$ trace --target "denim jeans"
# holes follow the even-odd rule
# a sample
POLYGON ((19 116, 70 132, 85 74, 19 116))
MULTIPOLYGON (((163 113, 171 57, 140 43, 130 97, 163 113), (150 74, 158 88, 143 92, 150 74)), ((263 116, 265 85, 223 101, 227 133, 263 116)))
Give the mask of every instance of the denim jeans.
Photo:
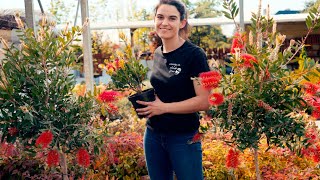
POLYGON ((201 142, 189 143, 197 132, 192 133, 178 134, 172 134, 162 133, 156 132, 146 127, 144 138, 144 149, 146 160, 148 172, 151 180, 173 180, 173 172, 174 172, 178 180, 203 180, 202 163, 202 153, 201 142))

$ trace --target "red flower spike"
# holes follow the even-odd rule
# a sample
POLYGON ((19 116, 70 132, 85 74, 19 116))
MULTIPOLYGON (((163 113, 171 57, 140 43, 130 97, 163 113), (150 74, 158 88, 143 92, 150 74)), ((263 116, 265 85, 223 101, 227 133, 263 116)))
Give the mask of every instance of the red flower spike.
POLYGON ((49 167, 50 166, 58 166, 59 164, 59 154, 57 150, 50 150, 47 156, 47 160, 46 161, 49 167))
POLYGON ((204 88, 209 90, 214 88, 218 87, 220 81, 222 77, 220 73, 221 72, 215 71, 210 71, 208 72, 204 72, 199 74, 199 78, 201 79, 201 84, 204 88))
POLYGON ((305 82, 307 83, 304 83, 304 87, 307 94, 314 95, 319 91, 319 85, 314 84, 309 82, 305 82))
POLYGON ((240 163, 239 158, 239 152, 232 148, 231 149, 230 148, 226 158, 226 167, 229 168, 236 168, 238 167, 240 163))
POLYGON ((40 136, 37 138, 36 142, 36 146, 41 146, 43 149, 48 147, 48 145, 52 142, 53 138, 53 135, 50 130, 49 130, 42 132, 40 136))
POLYGON ((245 48, 245 42, 246 38, 245 35, 242 35, 238 33, 235 33, 232 43, 231 49, 231 53, 235 54, 233 53, 237 52, 234 50, 237 48, 241 49, 240 50, 245 48))
POLYGON ((108 106, 107 110, 109 114, 116 114, 118 111, 118 107, 111 103, 109 103, 108 106))
POLYGON ((188 141, 188 144, 192 144, 198 142, 200 142, 202 140, 203 134, 204 133, 198 133, 200 132, 196 133, 193 137, 192 140, 188 141))
POLYGON ((217 106, 221 105, 224 101, 224 98, 222 94, 220 93, 212 93, 209 97, 209 103, 212 105, 217 106))
POLYGON ((217 80, 218 81, 220 81, 222 77, 219 71, 210 71, 206 72, 203 72, 199 74, 199 77, 202 79, 209 79, 213 78, 217 80))
POLYGON ((118 95, 119 95, 118 92, 114 91, 106 91, 102 92, 100 95, 99 93, 98 99, 102 101, 103 102, 111 102, 115 101, 118 95))
POLYGON ((78 150, 77 155, 77 161, 80 166, 87 167, 90 165, 90 157, 89 153, 84 149, 82 148, 78 150))
POLYGON ((250 54, 241 54, 240 58, 244 61, 242 66, 250 68, 253 67, 253 63, 258 63, 257 59, 252 55, 250 54))
POLYGON ((315 118, 315 119, 319 119, 320 117, 320 110, 317 108, 313 110, 311 116, 315 118))

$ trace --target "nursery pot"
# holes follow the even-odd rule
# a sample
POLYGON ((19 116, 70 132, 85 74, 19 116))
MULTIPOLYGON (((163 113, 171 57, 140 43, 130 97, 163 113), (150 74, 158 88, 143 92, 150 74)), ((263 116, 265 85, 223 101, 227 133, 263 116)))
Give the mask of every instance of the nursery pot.
MULTIPOLYGON (((143 105, 139 104, 136 102, 137 100, 151 102, 149 101, 154 101, 155 99, 155 92, 153 88, 151 88, 146 90, 145 90, 140 93, 137 93, 132 95, 128 97, 129 100, 132 104, 135 110, 141 108, 146 107, 143 105)), ((139 119, 140 118, 146 117, 143 115, 138 115, 139 119)))

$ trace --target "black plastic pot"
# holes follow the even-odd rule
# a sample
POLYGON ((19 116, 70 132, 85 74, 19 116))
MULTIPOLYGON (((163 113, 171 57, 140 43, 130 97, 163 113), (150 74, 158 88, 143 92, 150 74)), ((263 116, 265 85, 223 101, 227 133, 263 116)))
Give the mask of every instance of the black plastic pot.
MULTIPOLYGON (((140 93, 137 93, 128 97, 129 100, 132 104, 135 110, 141 108, 145 107, 146 106, 137 103, 136 101, 138 100, 143 101, 150 102, 155 100, 155 92, 153 88, 145 90, 140 93)), ((143 115, 138 115, 139 119, 140 118, 146 117, 143 115)))

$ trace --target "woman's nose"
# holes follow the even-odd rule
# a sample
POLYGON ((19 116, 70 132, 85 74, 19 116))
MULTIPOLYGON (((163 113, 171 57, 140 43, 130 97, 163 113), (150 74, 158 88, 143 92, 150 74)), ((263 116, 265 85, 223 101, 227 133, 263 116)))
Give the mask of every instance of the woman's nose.
POLYGON ((162 25, 168 25, 168 19, 166 18, 164 18, 162 22, 162 25))

